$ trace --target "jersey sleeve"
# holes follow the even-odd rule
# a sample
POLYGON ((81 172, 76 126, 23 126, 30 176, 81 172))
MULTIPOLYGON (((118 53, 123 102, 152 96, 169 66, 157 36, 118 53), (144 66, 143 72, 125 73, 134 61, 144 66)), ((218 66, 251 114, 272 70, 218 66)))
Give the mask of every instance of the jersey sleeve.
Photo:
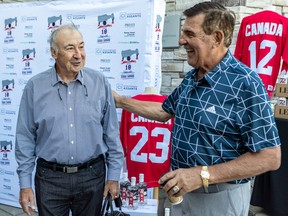
POLYGON ((128 134, 127 130, 128 126, 128 122, 127 120, 129 117, 129 112, 125 111, 127 110, 122 110, 121 120, 120 125, 120 138, 122 145, 124 153, 124 157, 126 157, 127 153, 127 144, 128 134))
POLYGON ((243 46, 244 40, 244 36, 242 35, 244 35, 243 31, 245 19, 243 19, 240 25, 239 31, 237 37, 236 45, 234 53, 234 55, 237 59, 241 61, 242 60, 243 46))
MULTIPOLYGON (((282 53, 283 65, 286 69, 287 72, 288 56, 288 18, 287 18, 283 16, 284 21, 284 25, 283 29, 287 30, 285 31, 285 35, 283 35, 283 49, 282 53)), ((282 68, 283 70, 283 67, 282 68)))

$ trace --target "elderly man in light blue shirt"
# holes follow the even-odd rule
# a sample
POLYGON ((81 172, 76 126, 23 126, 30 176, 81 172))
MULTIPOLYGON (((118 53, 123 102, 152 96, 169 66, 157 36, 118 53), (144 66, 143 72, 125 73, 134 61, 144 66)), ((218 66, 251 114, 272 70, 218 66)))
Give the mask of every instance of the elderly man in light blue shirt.
POLYGON ((69 210, 74 215, 99 215, 102 203, 102 197, 110 193, 114 199, 119 193, 118 183, 123 160, 123 152, 119 137, 118 120, 110 85, 104 75, 85 67, 85 53, 83 37, 74 25, 68 24, 60 27, 52 33, 50 39, 51 53, 56 62, 54 67, 31 78, 24 89, 19 111, 16 135, 16 159, 19 165, 17 171, 20 182, 20 203, 25 213, 32 216, 34 208, 34 194, 32 188, 32 173, 37 159, 35 182, 35 187, 37 206, 40 215, 69 215, 69 210))

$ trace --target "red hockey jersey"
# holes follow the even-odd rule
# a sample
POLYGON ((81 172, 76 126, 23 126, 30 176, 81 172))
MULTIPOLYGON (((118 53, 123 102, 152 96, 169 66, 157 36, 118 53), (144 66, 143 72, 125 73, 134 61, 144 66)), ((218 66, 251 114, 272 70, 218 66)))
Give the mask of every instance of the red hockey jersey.
MULTIPOLYGON (((234 56, 242 62, 257 72, 262 80, 270 97, 272 97, 277 78, 278 76, 282 58, 284 62, 283 66, 287 68, 288 58, 288 18, 285 17, 275 12, 271 11, 265 10, 243 18, 238 35, 236 45, 234 56)), ((282 68, 282 70, 286 70, 286 68, 282 68)))
MULTIPOLYGON (((126 158, 127 169, 129 178, 134 176, 138 179, 140 173, 144 173, 144 181, 147 183, 148 187, 159 187, 158 181, 162 174, 167 173, 170 169, 171 139, 172 128, 174 123, 173 118, 166 122, 152 121, 124 110, 123 109, 120 126, 120 136, 126 158)), ((140 94, 133 97, 134 99, 148 101, 163 102, 167 96, 152 94, 140 94)))

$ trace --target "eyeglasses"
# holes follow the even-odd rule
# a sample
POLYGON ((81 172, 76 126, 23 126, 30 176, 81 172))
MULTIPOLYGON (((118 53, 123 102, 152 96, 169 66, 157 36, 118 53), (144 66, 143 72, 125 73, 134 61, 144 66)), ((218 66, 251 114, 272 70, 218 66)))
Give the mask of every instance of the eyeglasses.
MULTIPOLYGON (((62 97, 60 93, 60 84, 58 81, 58 88, 57 89, 59 98, 60 98, 61 101, 62 99, 62 97)), ((85 96, 88 97, 88 92, 87 88, 85 84, 83 84, 83 86, 85 90, 85 96)))
MULTIPOLYGON (((82 86, 83 86, 85 90, 84 89, 85 93, 85 96, 88 97, 88 91, 86 85, 84 84, 84 80, 83 76, 82 71, 80 71, 81 75, 82 82, 82 86)), ((56 74, 56 78, 58 83, 57 88, 58 95, 61 101, 62 101, 62 97, 60 93, 60 85, 57 73, 56 74)))

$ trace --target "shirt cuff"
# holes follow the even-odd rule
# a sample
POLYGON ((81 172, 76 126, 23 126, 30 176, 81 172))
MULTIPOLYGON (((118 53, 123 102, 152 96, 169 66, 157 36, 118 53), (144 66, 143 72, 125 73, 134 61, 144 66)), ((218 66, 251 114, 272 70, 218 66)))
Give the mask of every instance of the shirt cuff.
POLYGON ((28 175, 30 176, 20 177, 20 189, 25 188, 31 188, 32 186, 32 175, 28 175))

